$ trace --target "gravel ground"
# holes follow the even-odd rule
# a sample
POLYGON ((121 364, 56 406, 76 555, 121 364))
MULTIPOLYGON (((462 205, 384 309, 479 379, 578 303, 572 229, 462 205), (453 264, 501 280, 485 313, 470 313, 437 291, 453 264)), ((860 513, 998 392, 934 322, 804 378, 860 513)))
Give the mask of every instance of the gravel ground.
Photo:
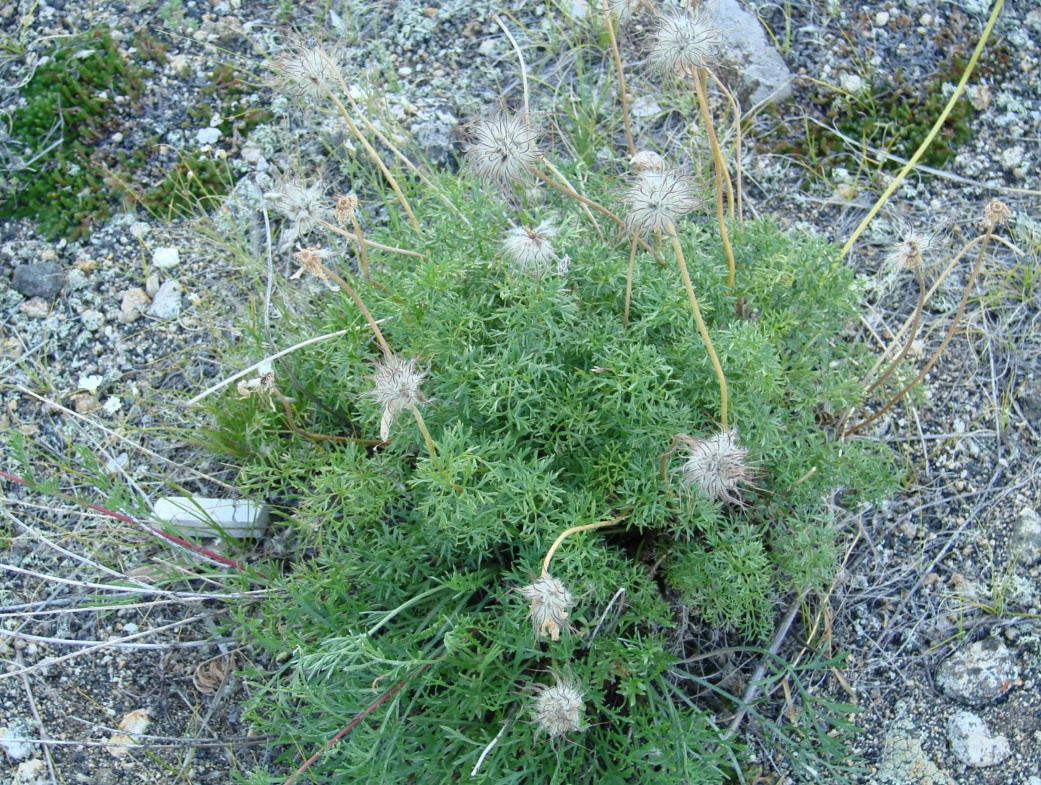
MULTIPOLYGON (((846 669, 814 688, 860 707, 854 746, 868 766, 862 782, 1041 784, 1041 575, 1037 517, 1041 510, 1041 350, 1038 285, 1041 136, 1041 10, 1023 2, 1007 5, 996 31, 1004 43, 983 81, 972 85, 971 133, 938 175, 912 177, 902 186, 851 253, 873 295, 860 328, 881 345, 915 309, 910 272, 892 273, 884 260, 903 225, 937 235, 940 250, 958 247, 975 235, 984 203, 998 196, 1015 212, 1008 244, 995 244, 957 336, 929 376, 924 393, 880 419, 868 436, 890 443, 910 477, 892 502, 847 520, 848 554, 823 619, 833 653, 850 652, 846 669), (974 686, 995 671, 1009 676, 983 697, 957 693, 942 668, 975 641, 1007 655, 1007 662, 983 664, 974 686), (1008 743, 1008 755, 994 766, 971 765, 948 725, 967 709, 1008 743)), ((247 771, 266 765, 272 754, 239 718, 246 692, 227 665, 248 663, 255 654, 216 633, 224 612, 226 588, 184 579, 177 594, 155 594, 144 607, 99 613, 67 613, 87 587, 40 578, 107 584, 191 572, 191 559, 133 526, 7 485, 3 516, 0 647, 0 738, 12 782, 225 782, 232 769, 247 771), (143 717, 150 717, 145 746, 127 750, 111 744, 113 734, 143 717), (171 629, 92 653, 85 642, 110 641, 168 625, 171 629), (16 744, 17 738, 51 740, 49 745, 16 744)), ((168 493, 171 481, 193 494, 222 495, 235 475, 175 438, 194 421, 174 404, 224 374, 216 347, 236 337, 230 322, 235 309, 257 300, 252 275, 234 249, 184 223, 141 214, 120 214, 83 241, 44 241, 29 222, 0 219, 0 429, 27 437, 36 461, 75 466, 83 448, 150 498, 168 493), (59 294, 27 298, 18 265, 58 263, 67 278, 59 294)), ((167 64, 151 66, 142 116, 126 118, 125 145, 147 130, 174 147, 195 146, 228 158, 238 176, 268 175, 287 166, 276 146, 291 141, 307 164, 330 166, 325 145, 263 88, 244 100, 270 106, 277 121, 248 135, 205 142, 187 109, 202 102, 212 69, 230 62, 259 77, 262 53, 274 50, 285 22, 302 31, 318 26, 350 42, 346 56, 357 73, 390 90, 388 112, 414 132, 428 157, 451 166, 459 123, 519 89, 511 50, 490 15, 499 6, 488 1, 323 5, 320 19, 263 2, 95 3, 88 8, 52 0, 36 5, 31 30, 36 39, 105 23, 116 31, 152 30, 167 48, 167 64)), ((957 41, 973 46, 990 10, 980 1, 833 3, 806 5, 757 4, 795 77, 793 100, 755 114, 746 163, 749 209, 843 242, 893 174, 875 165, 872 152, 828 158, 811 177, 783 144, 799 140, 809 116, 824 123, 816 80, 855 88, 854 78, 923 80, 938 70, 957 41)), ((911 357, 921 362, 939 344, 960 291, 953 283, 940 289, 911 357)), ((513 3, 513 13, 536 34, 549 37, 562 23, 554 6, 513 3)), ((0 6, 0 29, 14 36, 30 3, 0 6)), ((774 783, 784 781, 787 764, 758 749, 758 764, 774 783)), ((798 655, 798 621, 781 647, 790 658, 798 655)), ((976 748, 1001 758, 1001 742, 983 737, 976 748)), ((68 486, 96 500, 99 492, 68 475, 68 486)), ((538 65, 564 73, 552 50, 538 65)), ((10 439, 4 439, 3 468, 14 466, 10 439)), ((168 166, 169 151, 154 151, 155 167, 168 166)))

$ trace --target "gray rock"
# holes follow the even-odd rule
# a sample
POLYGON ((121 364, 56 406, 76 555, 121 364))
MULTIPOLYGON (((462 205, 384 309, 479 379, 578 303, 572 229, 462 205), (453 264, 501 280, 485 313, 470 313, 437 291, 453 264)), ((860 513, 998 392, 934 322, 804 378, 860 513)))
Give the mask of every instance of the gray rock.
POLYGON ((1031 565, 1041 560, 1041 519, 1035 510, 1029 507, 1024 507, 1019 513, 1013 538, 1013 552, 1018 555, 1020 562, 1027 565, 1031 565))
POLYGON ((763 103, 781 103, 792 95, 792 74, 778 51, 772 46, 762 26, 755 15, 747 10, 736 0, 712 0, 708 6, 709 11, 716 8, 716 24, 727 33, 727 50, 724 63, 734 70, 729 76, 731 82, 736 84, 738 98, 744 110, 763 103))
POLYGON ((947 724, 947 732, 952 751, 961 762, 972 767, 986 767, 998 765, 1012 754, 1008 739, 1003 735, 994 736, 979 716, 967 711, 959 711, 950 717, 947 724))
POLYGON ((169 280, 161 285, 154 298, 151 306, 147 309, 146 314, 155 318, 163 320, 175 319, 181 313, 181 296, 183 289, 179 282, 175 280, 169 280))
POLYGON ((941 663, 936 673, 936 684, 948 696, 970 706, 982 706, 998 700, 1010 690, 1014 681, 1019 678, 1020 670, 1011 651, 997 637, 989 637, 960 649, 941 663))
POLYGON ((1016 398, 1023 413, 1030 422, 1036 425, 1041 423, 1041 379, 1028 379, 1022 383, 1016 392, 1016 398))
POLYGON ((12 281, 12 287, 25 297, 42 297, 46 299, 52 298, 60 292, 65 282, 65 276, 60 264, 49 262, 19 265, 15 270, 12 281))
POLYGON ((212 145, 217 143, 220 139, 222 134, 218 128, 209 127, 200 129, 195 133, 195 141, 200 145, 212 145))

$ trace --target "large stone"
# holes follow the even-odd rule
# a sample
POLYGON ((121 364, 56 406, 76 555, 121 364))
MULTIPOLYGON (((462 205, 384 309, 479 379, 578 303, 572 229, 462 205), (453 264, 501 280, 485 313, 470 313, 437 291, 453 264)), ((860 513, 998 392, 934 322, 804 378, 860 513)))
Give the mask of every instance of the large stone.
POLYGON ((973 643, 957 651, 941 663, 936 673, 936 684, 948 696, 970 706, 980 706, 992 703, 1005 695, 1019 677, 1020 671, 1013 654, 1004 643, 994 636, 973 643))
POLYGON ((15 270, 12 281, 12 288, 26 297, 39 297, 50 299, 57 295, 61 290, 65 282, 65 276, 60 264, 49 262, 42 262, 31 264, 19 265, 15 270))
POLYGON ((157 319, 168 320, 176 318, 181 313, 181 296, 184 288, 175 280, 168 280, 161 285, 154 298, 151 306, 147 309, 146 314, 157 319))
POLYGON ((730 67, 724 70, 722 76, 730 81, 732 88, 736 87, 737 96, 744 111, 763 103, 780 103, 792 95, 792 74, 779 52, 770 42, 756 15, 744 8, 738 0, 710 0, 706 7, 710 13, 715 10, 717 26, 726 32, 728 45, 724 56, 725 64, 730 67))
POLYGON ((959 711, 950 717, 947 724, 947 732, 952 751, 961 762, 972 767, 988 767, 1000 764, 1012 754, 1008 739, 1004 736, 992 734, 980 717, 968 711, 959 711))

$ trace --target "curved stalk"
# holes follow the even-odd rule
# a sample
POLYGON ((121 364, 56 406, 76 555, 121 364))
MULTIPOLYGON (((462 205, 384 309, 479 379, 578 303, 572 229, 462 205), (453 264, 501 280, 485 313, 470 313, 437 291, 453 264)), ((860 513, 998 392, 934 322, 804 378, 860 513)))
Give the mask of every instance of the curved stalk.
MULTIPOLYGON (((730 190, 729 178, 715 132, 704 84, 699 73, 695 70, 692 75, 714 162, 716 189, 716 196, 717 218, 719 224, 721 236, 728 263, 728 278, 727 287, 729 291, 733 289, 736 273, 736 266, 724 215, 723 195, 724 177, 730 190)), ((733 199, 730 191, 730 200, 732 206, 733 199)))
POLYGON ((610 520, 589 524, 572 527, 560 534, 551 546, 544 559, 542 570, 542 575, 547 575, 550 562, 555 552, 564 540, 570 535, 581 531, 599 528, 619 523, 625 519, 628 515, 622 515, 610 520))
POLYGON ((676 257, 688 298, 699 330, 717 377, 720 389, 720 422, 723 430, 729 430, 727 414, 728 402, 728 389, 723 370, 709 335, 698 304, 677 233, 674 225, 670 225, 667 229, 676 257))

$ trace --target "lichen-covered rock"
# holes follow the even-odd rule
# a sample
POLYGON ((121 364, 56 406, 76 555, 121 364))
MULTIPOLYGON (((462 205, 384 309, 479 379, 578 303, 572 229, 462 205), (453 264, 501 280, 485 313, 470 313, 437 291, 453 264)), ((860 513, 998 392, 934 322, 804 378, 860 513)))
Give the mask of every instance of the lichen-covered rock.
POLYGON ((996 701, 1009 691, 1020 674, 1014 655, 998 638, 990 637, 963 647, 941 663, 936 673, 936 685, 948 696, 970 706, 982 706, 996 701))
POLYGON ((959 711, 949 718, 947 728, 948 737, 952 751, 960 761, 971 767, 988 767, 1000 764, 1012 754, 1008 739, 1002 735, 993 735, 979 716, 967 711, 959 711))

